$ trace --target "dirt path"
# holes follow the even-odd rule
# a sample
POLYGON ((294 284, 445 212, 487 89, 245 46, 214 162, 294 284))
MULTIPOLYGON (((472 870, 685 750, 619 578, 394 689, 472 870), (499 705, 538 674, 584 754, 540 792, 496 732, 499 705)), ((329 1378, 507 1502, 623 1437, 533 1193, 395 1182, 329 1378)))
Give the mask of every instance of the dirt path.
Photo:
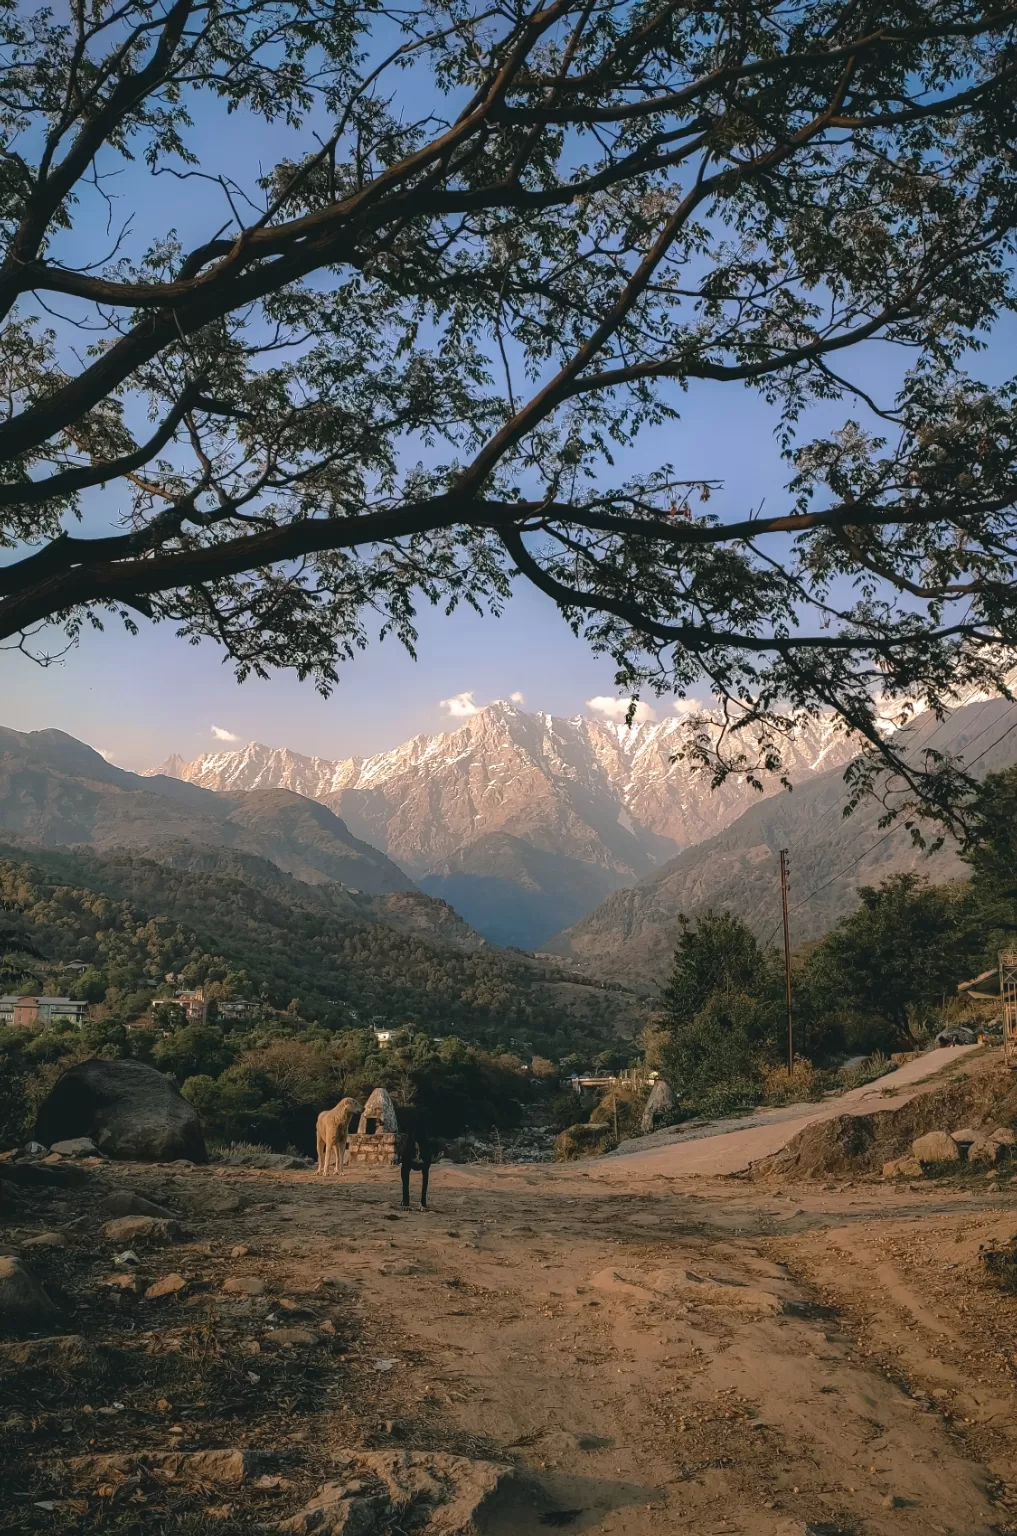
MULTIPOLYGON (((187 1285, 155 1302, 116 1297, 98 1283, 111 1271, 111 1247, 88 1225, 98 1191, 55 1202, 77 1236, 71 1249, 25 1250, 77 1309, 75 1325, 106 1361, 92 1377, 34 1378, 21 1390, 0 1375, 9 1448, 6 1532, 271 1531, 309 1499, 349 1448, 448 1450, 517 1465, 541 1492, 532 1514, 492 1519, 482 1536, 535 1536, 550 1526, 605 1536, 989 1536, 1016 1533, 1017 1302, 983 1284, 978 1247, 1013 1235, 1017 1182, 991 1192, 983 1175, 906 1187, 845 1180, 784 1191, 737 1178, 665 1177, 634 1158, 562 1167, 435 1166, 432 1212, 400 1212, 395 1174, 361 1170, 324 1185, 312 1173, 111 1166, 96 1176, 102 1188, 134 1188, 186 1214, 189 1240, 142 1259, 149 1274, 177 1271, 187 1285), (146 1448, 221 1449, 240 1444, 260 1457, 265 1474, 238 1490, 156 1494, 132 1481, 68 1487, 69 1452, 146 1448), (280 1348, 272 1331, 296 1324, 307 1336, 280 1348)), ((30 1233, 25 1224, 5 1234, 17 1246, 30 1233)))
POLYGON ((720 1121, 676 1133, 662 1132, 625 1146, 600 1162, 608 1168, 625 1159, 623 1178, 636 1173, 678 1176, 689 1174, 726 1175, 746 1170, 750 1164, 781 1150, 795 1134, 809 1124, 847 1114, 866 1114, 877 1108, 902 1105, 917 1094, 939 1085, 930 1081, 947 1071, 963 1070, 966 1059, 979 1053, 977 1046, 943 1048, 926 1053, 884 1077, 826 1101, 808 1106, 796 1105, 777 1110, 763 1110, 735 1121, 720 1121))
POLYGON ((622 1535, 735 1536, 931 1533, 978 1536, 1011 1529, 998 1478, 1009 1477, 1015 1425, 1013 1301, 974 1285, 978 1243, 1012 1233, 1014 1197, 965 1188, 900 1191, 852 1184, 792 1198, 712 1181, 684 1183, 578 1168, 497 1169, 440 1169, 431 1214, 396 1212, 391 1181, 361 1174, 339 1189, 321 1189, 309 1175, 280 1179, 278 1210, 263 1217, 266 1238, 286 1219, 287 1286, 312 1286, 327 1265, 356 1285, 360 1303, 383 1344, 376 1402, 387 1443, 448 1445, 516 1463, 536 1476, 572 1530, 622 1535), (323 1227, 342 1233, 341 1258, 323 1227))

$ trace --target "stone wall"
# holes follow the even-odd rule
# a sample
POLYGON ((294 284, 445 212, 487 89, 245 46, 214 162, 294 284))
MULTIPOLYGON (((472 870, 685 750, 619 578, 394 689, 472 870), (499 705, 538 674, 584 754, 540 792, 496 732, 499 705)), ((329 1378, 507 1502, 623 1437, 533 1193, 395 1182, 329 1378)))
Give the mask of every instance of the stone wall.
POLYGON ((370 1134, 353 1134, 348 1137, 346 1162, 351 1165, 366 1166, 392 1166, 396 1161, 396 1138, 394 1134, 380 1130, 370 1134))

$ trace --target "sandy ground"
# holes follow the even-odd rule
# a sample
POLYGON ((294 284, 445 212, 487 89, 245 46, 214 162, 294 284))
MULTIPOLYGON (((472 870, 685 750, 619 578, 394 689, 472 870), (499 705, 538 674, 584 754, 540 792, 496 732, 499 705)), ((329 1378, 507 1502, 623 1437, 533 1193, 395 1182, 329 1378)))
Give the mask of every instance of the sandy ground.
MULTIPOLYGON (((135 1188, 192 1210, 192 1239, 153 1261, 193 1278, 193 1294, 120 1313, 134 1350, 176 1350, 201 1317, 203 1346, 252 1385, 245 1409, 214 1410, 210 1387, 174 1393, 172 1444, 195 1448, 244 1442, 278 1458, 285 1473, 258 1509, 219 1529, 265 1529, 300 1506, 344 1447, 444 1448, 517 1464, 544 1490, 544 1514, 493 1520, 486 1536, 535 1536, 550 1526, 603 1536, 986 1536, 1017 1531, 1017 1300, 987 1286, 980 1273, 978 1247, 1011 1238, 1017 1226, 1017 1177, 992 1189, 982 1173, 906 1186, 839 1180, 782 1190, 742 1177, 706 1176, 684 1161, 710 1144, 721 1168, 730 1155, 716 1136, 659 1154, 563 1166, 435 1165, 430 1212, 401 1213, 395 1173, 353 1170, 326 1185, 311 1173, 109 1167, 103 1185, 135 1188), (270 1353, 264 1336, 286 1306, 311 1329, 326 1325, 344 1338, 308 1363, 270 1353), (263 1279, 266 1297, 226 1297, 225 1278, 263 1279)), ((90 1432, 116 1444, 166 1444, 167 1427, 112 1382, 89 1387, 90 1432), (99 1422, 103 1392, 120 1397, 120 1419, 99 1422)), ((114 1529, 103 1522, 74 1524, 58 1501, 54 1512, 3 1529, 53 1531, 114 1529)), ((66 1259, 66 1286, 85 1271, 85 1253, 66 1259)))

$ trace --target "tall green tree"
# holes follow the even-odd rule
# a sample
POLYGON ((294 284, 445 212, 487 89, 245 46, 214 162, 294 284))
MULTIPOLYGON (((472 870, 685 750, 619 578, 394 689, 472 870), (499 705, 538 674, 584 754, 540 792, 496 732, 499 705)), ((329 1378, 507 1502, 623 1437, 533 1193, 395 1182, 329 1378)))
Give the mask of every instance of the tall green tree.
POLYGON ((677 1094, 686 1101, 700 1102, 722 1083, 748 1084, 763 1063, 773 1057, 779 1014, 779 993, 773 952, 762 950, 747 924, 729 912, 706 911, 691 920, 682 913, 672 973, 662 996, 659 1023, 667 1038, 660 1052, 663 1073, 677 1094))
POLYGON ((802 978, 805 1005, 816 1017, 856 1015, 863 1034, 857 1043, 910 1044, 909 1021, 915 1011, 939 1006, 976 967, 984 950, 986 935, 980 914, 965 883, 934 887, 918 874, 911 872, 893 875, 876 887, 859 888, 859 905, 810 954, 802 978), (883 1039, 869 1041, 864 1035, 865 1020, 883 1025, 883 1039))
POLYGON ((993 387, 965 370, 998 314, 1014 305, 1016 2, 800 0, 796 3, 563 0, 498 7, 440 0, 409 8, 342 0, 98 0, 88 7, 7 6, 2 19, 0 122, 8 146, 0 175, 0 538, 14 552, 0 573, 0 637, 31 650, 36 626, 158 619, 223 646, 242 675, 285 664, 327 689, 374 619, 413 645, 418 602, 501 608, 516 577, 534 583, 593 645, 616 659, 620 686, 682 691, 704 682, 734 708, 729 731, 700 743, 719 771, 775 762, 789 717, 833 705, 913 781, 917 772, 875 728, 873 692, 939 705, 957 685, 997 683, 1017 634, 1013 387, 993 387), (677 462, 619 482, 612 459, 657 423, 677 420, 688 392, 757 389, 773 407, 789 473, 783 504, 718 523, 698 503, 724 472, 675 432, 677 462), (246 174, 240 124, 253 118, 285 128, 286 158, 246 174), (810 442, 804 421, 813 402, 844 402, 841 426, 810 442), (83 494, 100 487, 107 526, 73 533, 83 494), (891 380, 887 394, 869 394, 866 346, 877 340, 891 380))

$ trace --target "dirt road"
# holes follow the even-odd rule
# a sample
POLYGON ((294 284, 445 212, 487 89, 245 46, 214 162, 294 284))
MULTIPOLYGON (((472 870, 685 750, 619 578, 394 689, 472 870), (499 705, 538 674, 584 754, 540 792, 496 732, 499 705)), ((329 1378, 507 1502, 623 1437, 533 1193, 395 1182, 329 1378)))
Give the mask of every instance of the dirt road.
MULTIPOLYGON (((661 1175, 633 1156, 593 1165, 435 1167, 432 1212, 400 1212, 395 1173, 358 1170, 326 1185, 307 1172, 109 1166, 101 1186, 138 1190, 185 1213, 190 1239, 141 1259, 149 1275, 177 1272, 183 1287, 155 1302, 110 1296, 111 1245, 87 1227, 96 1192, 59 1203, 78 1235, 70 1249, 30 1250, 76 1309, 74 1325, 106 1361, 93 1377, 33 1378, 23 1402, 1 1374, 9 1498, 4 1530, 22 1532, 267 1531, 305 1504, 350 1447, 443 1450, 514 1464, 534 1480, 543 1502, 531 1516, 492 1519, 485 1536, 535 1536, 546 1527, 613 1536, 997 1536, 1017 1531, 1015 1299, 985 1286, 977 1249, 1014 1234, 1017 1182, 992 1189, 981 1173, 908 1187, 839 1180, 782 1191, 742 1178, 661 1175), (144 1447, 226 1448, 240 1444, 262 1459, 263 1477, 231 1492, 154 1493, 130 1483, 70 1487, 68 1453, 144 1447), (307 1337, 280 1347, 272 1331, 296 1323, 307 1337)), ((6 1232, 15 1245, 30 1234, 26 1225, 6 1232)))
POLYGON ((963 1070, 962 1062, 979 1052, 979 1046, 941 1048, 928 1052, 873 1083, 864 1085, 821 1103, 758 1111, 741 1119, 718 1121, 688 1130, 666 1131, 627 1144, 601 1163, 611 1167, 624 1157, 626 1166, 620 1177, 630 1177, 634 1172, 675 1176, 690 1174, 725 1175, 743 1171, 757 1161, 780 1150, 804 1126, 845 1114, 865 1114, 882 1107, 898 1107, 926 1088, 945 1071, 963 1070))

